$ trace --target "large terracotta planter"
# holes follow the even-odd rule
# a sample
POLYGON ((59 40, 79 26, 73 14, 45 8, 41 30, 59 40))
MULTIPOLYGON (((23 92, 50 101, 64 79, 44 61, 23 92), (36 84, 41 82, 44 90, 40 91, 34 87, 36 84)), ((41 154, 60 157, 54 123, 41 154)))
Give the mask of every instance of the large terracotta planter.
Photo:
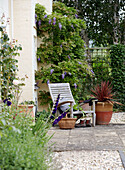
POLYGON ((72 129, 76 126, 75 125, 77 118, 62 118, 58 123, 58 124, 61 130, 62 129, 72 129))
POLYGON ((113 111, 113 104, 108 102, 97 102, 96 107, 95 105, 96 119, 96 124, 99 125, 108 125, 111 119, 113 111))
POLYGON ((33 112, 33 109, 34 105, 18 105, 19 110, 20 108, 20 113, 23 112, 24 112, 34 118, 35 116, 33 112))

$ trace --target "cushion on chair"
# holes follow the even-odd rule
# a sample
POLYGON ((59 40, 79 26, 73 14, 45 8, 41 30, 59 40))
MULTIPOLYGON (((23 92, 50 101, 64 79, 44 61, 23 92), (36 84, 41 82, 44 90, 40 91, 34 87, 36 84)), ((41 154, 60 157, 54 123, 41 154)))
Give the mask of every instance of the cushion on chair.
MULTIPOLYGON (((70 103, 66 103, 62 105, 59 107, 59 109, 61 112, 65 112, 65 111, 70 109, 69 104, 70 106, 70 103)), ((63 98, 60 99, 59 103, 67 101, 67 99, 63 97, 63 98)))

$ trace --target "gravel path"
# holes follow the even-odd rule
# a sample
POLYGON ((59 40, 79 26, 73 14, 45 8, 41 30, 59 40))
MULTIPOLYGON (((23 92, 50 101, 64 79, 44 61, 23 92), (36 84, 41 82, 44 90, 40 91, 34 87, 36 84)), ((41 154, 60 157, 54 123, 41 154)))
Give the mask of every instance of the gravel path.
POLYGON ((68 151, 66 152, 57 152, 53 153, 53 158, 54 164, 53 168, 50 168, 50 170, 124 170, 119 154, 117 151, 68 151))
MULTIPOLYGON (((52 156, 52 162, 51 166, 49 170, 124 170, 123 166, 122 165, 121 159, 118 151, 98 151, 92 150, 94 151, 87 151, 84 150, 80 151, 71 151, 57 152, 53 152, 51 156, 52 156)), ((113 113, 111 123, 123 124, 124 123, 125 125, 125 112, 120 112, 122 113, 113 113)))
POLYGON ((120 124, 125 123, 125 112, 120 112, 118 113, 113 113, 112 118, 110 122, 111 123, 119 123, 120 124))

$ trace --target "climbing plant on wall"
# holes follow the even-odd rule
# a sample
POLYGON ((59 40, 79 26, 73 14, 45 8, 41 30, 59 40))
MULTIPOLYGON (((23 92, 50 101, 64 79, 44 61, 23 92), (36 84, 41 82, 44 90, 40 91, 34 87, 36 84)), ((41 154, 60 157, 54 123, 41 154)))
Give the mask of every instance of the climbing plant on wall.
POLYGON ((124 105, 121 106, 117 105, 117 108, 124 110, 125 110, 125 104, 124 106, 125 100, 125 45, 117 44, 112 46, 111 45, 111 50, 110 54, 111 62, 112 78, 113 89, 115 94, 116 99, 124 105))
POLYGON ((35 16, 38 36, 41 38, 41 42, 39 47, 37 50, 37 56, 38 62, 42 64, 40 68, 36 73, 36 79, 40 80, 41 79, 43 83, 56 82, 69 82, 71 86, 73 94, 77 99, 79 98, 78 93, 82 88, 81 87, 85 84, 86 80, 86 77, 95 75, 94 74, 90 66, 85 60, 85 43, 81 37, 80 34, 82 29, 85 29, 85 24, 84 20, 80 19, 78 19, 77 12, 74 8, 68 7, 63 4, 64 3, 55 2, 53 5, 53 12, 50 16, 45 13, 45 8, 39 4, 36 4, 36 8, 35 10, 36 14, 35 16))

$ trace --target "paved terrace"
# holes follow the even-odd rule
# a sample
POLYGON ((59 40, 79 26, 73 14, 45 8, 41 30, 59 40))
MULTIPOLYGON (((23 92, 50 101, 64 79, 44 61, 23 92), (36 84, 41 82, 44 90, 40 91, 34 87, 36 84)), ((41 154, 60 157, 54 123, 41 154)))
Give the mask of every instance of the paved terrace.
MULTIPOLYGON (((96 160, 92 160, 92 154, 95 158, 95 156, 102 161, 105 165, 101 167, 101 168, 106 169, 107 167, 107 163, 104 163, 108 158, 111 165, 109 165, 109 169, 114 169, 112 170, 121 169, 125 169, 125 113, 116 113, 112 118, 112 119, 109 125, 97 125, 94 127, 87 127, 75 128, 71 130, 65 130, 59 129, 59 127, 58 126, 54 127, 51 128, 48 133, 50 135, 54 134, 49 143, 52 144, 51 148, 54 152, 56 156, 53 156, 54 158, 63 160, 64 167, 58 169, 67 170, 72 169, 74 165, 72 165, 73 163, 77 165, 74 169, 77 169, 81 170, 85 169, 89 170, 92 161, 93 162, 96 160), (123 168, 119 168, 120 164, 118 165, 118 158, 120 161, 120 157, 123 168), (70 157, 67 163, 65 161, 65 157, 69 157, 68 155, 69 153, 70 157), (78 165, 77 162, 79 159, 80 161, 81 169, 78 165), (75 156, 74 158, 74 154, 77 155, 77 161, 75 156), (101 153, 102 154, 101 158, 99 158, 101 153), (70 151, 70 154, 69 152, 65 153, 67 152, 65 151, 70 151), (103 153, 105 155, 103 158, 103 153), (88 161, 88 167, 87 165, 86 161, 87 163, 88 161), (110 152, 105 152, 105 151, 109 151, 110 152), (119 157, 118 154, 117 153, 119 153, 119 157), (99 153, 97 152, 100 151, 99 153), (81 156, 78 155, 80 154, 81 156), (90 159, 91 161, 88 160, 90 159)), ((94 170, 100 169, 100 164, 100 160, 97 160, 98 162, 94 170)), ((94 166, 92 164, 92 170, 94 166)), ((57 160, 56 162, 55 160, 55 166, 56 164, 57 160)))
POLYGON ((54 143, 52 147, 51 147, 53 151, 61 151, 84 150, 125 150, 125 124, 111 124, 107 125, 97 125, 94 127, 75 128, 71 130, 63 130, 58 128, 60 127, 53 127, 49 130, 48 134, 50 135, 54 134, 51 140, 50 141, 51 144, 54 143))

